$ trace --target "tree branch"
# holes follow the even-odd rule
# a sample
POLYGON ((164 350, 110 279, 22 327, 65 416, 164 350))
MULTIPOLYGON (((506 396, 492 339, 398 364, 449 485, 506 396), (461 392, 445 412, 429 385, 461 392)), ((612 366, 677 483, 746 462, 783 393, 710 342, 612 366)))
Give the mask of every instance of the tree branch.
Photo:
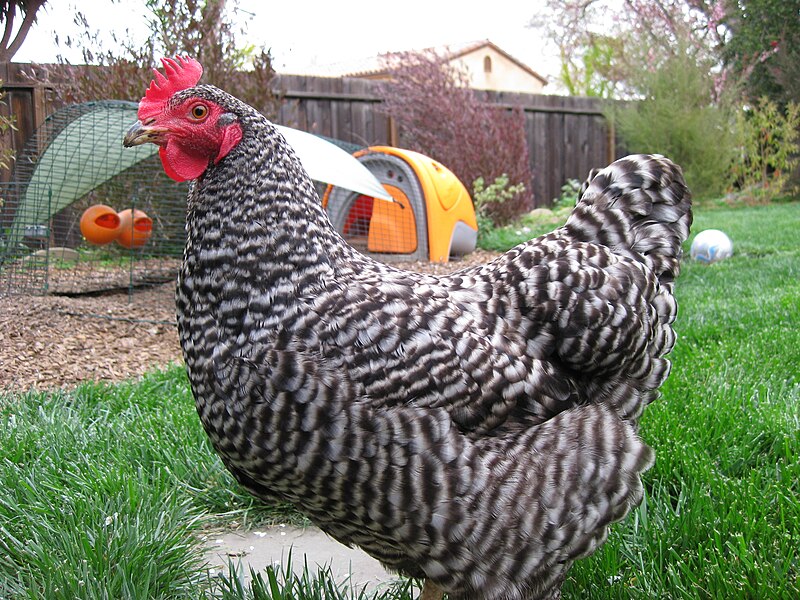
POLYGON ((41 7, 46 3, 46 0, 32 0, 29 4, 22 24, 14 40, 7 49, 7 54, 6 61, 11 60, 21 46, 34 22, 36 21, 36 14, 41 7))
POLYGON ((8 60, 5 57, 6 49, 12 33, 15 13, 14 7, 10 6, 8 8, 3 38, 0 41, 0 57, 4 62, 8 60))

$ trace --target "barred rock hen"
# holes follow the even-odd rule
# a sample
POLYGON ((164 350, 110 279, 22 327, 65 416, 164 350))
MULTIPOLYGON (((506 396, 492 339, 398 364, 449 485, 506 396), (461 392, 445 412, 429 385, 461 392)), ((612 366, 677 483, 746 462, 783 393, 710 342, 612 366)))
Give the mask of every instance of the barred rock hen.
POLYGON ((125 136, 126 146, 149 142, 159 145, 164 167, 175 179, 194 179, 188 196, 187 243, 177 289, 178 328, 199 416, 221 458, 240 483, 261 498, 288 500, 335 540, 364 549, 391 570, 426 580, 424 595, 446 591, 450 598, 556 598, 570 563, 593 552, 605 540, 609 524, 624 517, 643 497, 640 475, 653 461, 653 451, 636 436, 638 418, 668 374, 676 305, 671 289, 691 220, 690 197, 679 168, 661 156, 633 156, 617 161, 590 179, 565 227, 515 248, 490 263, 442 277, 406 272, 375 262, 350 248, 331 226, 310 181, 291 148, 260 113, 215 87, 197 84, 203 69, 191 58, 164 61, 166 76, 158 73, 139 106, 139 120, 125 136))

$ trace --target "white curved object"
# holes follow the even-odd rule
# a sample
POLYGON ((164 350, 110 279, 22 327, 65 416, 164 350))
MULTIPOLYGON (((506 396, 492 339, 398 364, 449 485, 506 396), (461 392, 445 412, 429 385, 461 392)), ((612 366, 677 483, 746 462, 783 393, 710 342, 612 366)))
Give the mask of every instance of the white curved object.
POLYGON ((306 132, 277 124, 276 127, 296 153, 308 174, 312 179, 324 182, 369 196, 391 201, 393 200, 376 178, 360 161, 344 150, 322 138, 306 132))

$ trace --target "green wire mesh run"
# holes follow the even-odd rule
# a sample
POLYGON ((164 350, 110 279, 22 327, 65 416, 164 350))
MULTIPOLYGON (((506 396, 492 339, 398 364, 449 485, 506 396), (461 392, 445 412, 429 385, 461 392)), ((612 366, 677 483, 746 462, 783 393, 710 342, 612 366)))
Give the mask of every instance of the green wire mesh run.
POLYGON ((128 102, 104 101, 69 106, 51 115, 29 141, 17 160, 12 184, 0 187, 0 293, 55 293, 76 294, 123 288, 172 280, 175 276, 184 244, 186 184, 174 182, 165 175, 153 144, 125 150, 121 142, 129 126, 136 121, 137 104, 128 102), (118 211, 130 208, 144 211, 153 221, 151 236, 142 247, 128 249, 116 243, 93 245, 82 238, 79 222, 84 210, 95 204, 105 204, 118 211))

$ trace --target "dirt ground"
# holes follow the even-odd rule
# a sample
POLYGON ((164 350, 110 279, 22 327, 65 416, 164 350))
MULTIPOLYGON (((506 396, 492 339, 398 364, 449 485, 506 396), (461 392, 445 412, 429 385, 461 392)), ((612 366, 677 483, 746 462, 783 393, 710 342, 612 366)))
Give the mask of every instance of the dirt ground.
MULTIPOLYGON (((149 370, 182 361, 175 323, 174 282, 134 291, 131 295, 127 290, 95 295, 71 296, 56 295, 36 296, 0 296, 0 390, 19 392, 34 389, 70 388, 84 381, 119 381, 137 377, 149 370)), ((397 264, 402 268, 433 273, 450 272, 469 265, 485 263, 496 255, 482 251, 476 251, 464 258, 444 265, 421 262, 397 264)))
POLYGON ((179 361, 181 356, 175 327, 174 284, 165 284, 144 290, 138 290, 129 296, 127 291, 94 296, 0 296, 0 390, 24 391, 32 389, 68 388, 86 380, 117 381, 138 376, 150 369, 179 361))

